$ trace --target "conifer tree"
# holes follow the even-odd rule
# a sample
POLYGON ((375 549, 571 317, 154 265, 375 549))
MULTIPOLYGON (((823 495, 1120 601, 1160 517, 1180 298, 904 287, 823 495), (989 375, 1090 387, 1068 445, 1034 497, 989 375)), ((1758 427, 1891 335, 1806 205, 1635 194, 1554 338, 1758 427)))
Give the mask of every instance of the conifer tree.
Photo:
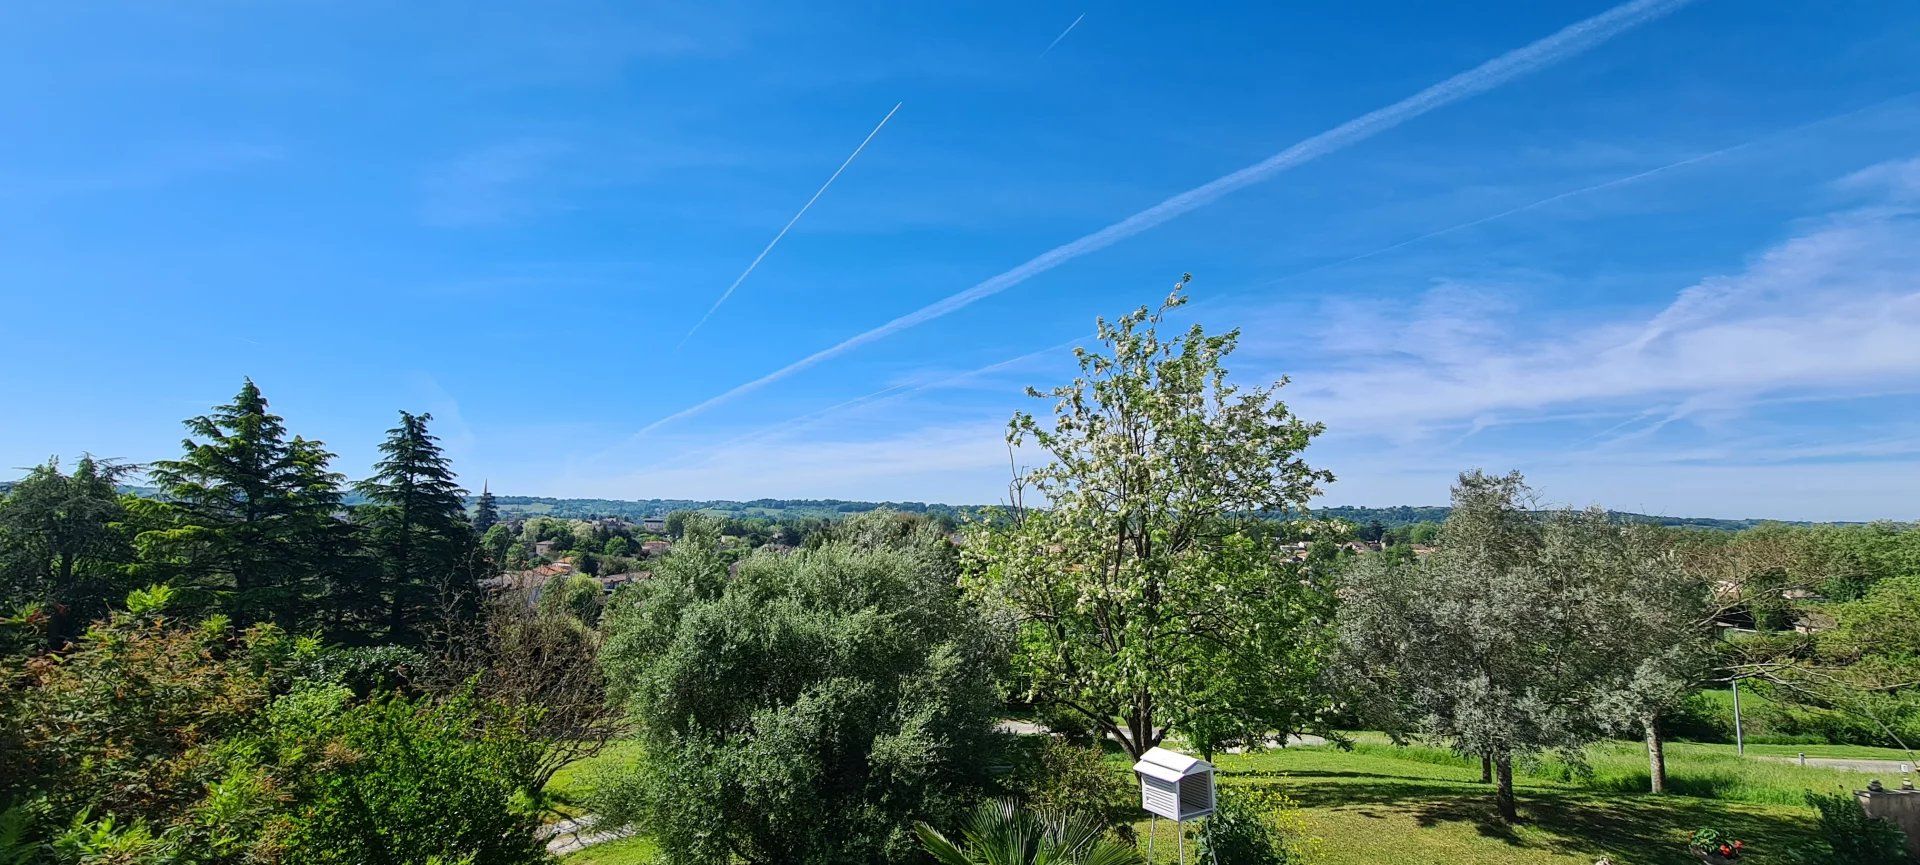
POLYGON ((70 474, 62 471, 57 458, 35 467, 0 499, 0 612, 28 604, 44 604, 49 620, 48 637, 55 642, 77 635, 82 624, 104 613, 106 600, 124 590, 123 578, 133 550, 124 523, 124 510, 116 485, 134 466, 84 455, 70 474))
POLYGON ((288 436, 281 417, 273 414, 256 384, 248 378, 232 402, 184 422, 193 435, 184 441, 182 458, 155 463, 150 475, 170 501, 174 525, 141 537, 142 554, 160 575, 184 583, 230 591, 227 603, 236 620, 271 621, 294 628, 305 624, 317 600, 336 581, 353 542, 348 529, 335 518, 341 507, 341 476, 327 468, 332 456, 318 441, 288 436))
POLYGON ((456 483, 449 460, 427 427, 432 415, 400 412, 400 425, 389 430, 374 476, 355 486, 369 501, 359 512, 376 553, 384 598, 388 639, 397 643, 420 640, 423 626, 445 611, 470 611, 477 606, 476 538, 464 512, 464 491, 456 483))

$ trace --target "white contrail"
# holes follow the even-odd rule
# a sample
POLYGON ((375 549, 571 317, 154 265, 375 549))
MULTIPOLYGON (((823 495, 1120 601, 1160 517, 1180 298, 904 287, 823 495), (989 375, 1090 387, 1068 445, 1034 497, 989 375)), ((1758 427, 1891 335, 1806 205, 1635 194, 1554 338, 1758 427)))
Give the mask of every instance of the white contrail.
POLYGON ((890 321, 643 427, 636 435, 645 434, 664 425, 691 416, 900 331, 946 315, 1077 258, 1099 250, 1210 203, 1227 194, 1327 154, 1343 149, 1426 113, 1499 86, 1561 60, 1590 49, 1626 31, 1687 5, 1692 0, 1632 0, 1434 85, 1399 102, 1361 116, 1302 141, 1258 163, 1179 194, 1119 222, 1048 251, 1016 267, 934 303, 890 321))
POLYGON ((1082 13, 1059 34, 1043 51, 1040 57, 1044 58, 1055 47, 1076 27, 1083 21, 1086 15, 1082 13))
POLYGON ((727 288, 675 347, 675 351, 679 350, 730 297, 735 291, 807 211, 855 159, 904 103, 896 103, 814 194, 780 230, 747 267, 727 288))

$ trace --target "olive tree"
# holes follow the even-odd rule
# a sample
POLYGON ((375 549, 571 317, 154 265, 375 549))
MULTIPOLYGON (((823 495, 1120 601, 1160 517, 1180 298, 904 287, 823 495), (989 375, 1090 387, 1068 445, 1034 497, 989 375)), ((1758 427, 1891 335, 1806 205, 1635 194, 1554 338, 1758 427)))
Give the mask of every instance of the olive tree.
POLYGON ((1631 693, 1637 673, 1664 676, 1668 671, 1659 652, 1623 650, 1634 637, 1651 639, 1665 629, 1632 618, 1632 588, 1661 566, 1639 535, 1609 524, 1602 511, 1538 511, 1521 475, 1489 476, 1477 471, 1461 475, 1437 552, 1414 562, 1376 554, 1359 557, 1341 574, 1339 622, 1343 659, 1355 713, 1393 733, 1422 732, 1449 743, 1462 754, 1485 757, 1495 770, 1497 808, 1503 820, 1517 818, 1511 775, 1514 760, 1552 748, 1571 752, 1604 736, 1614 719, 1606 700, 1650 712, 1666 692, 1650 683, 1638 702, 1631 693))
POLYGON ((986 791, 988 766, 995 760, 998 656, 1004 643, 960 597, 951 542, 928 529, 877 547, 838 542, 787 554, 764 552, 745 558, 731 578, 712 519, 689 517, 684 537, 648 580, 619 592, 603 615, 603 661, 613 695, 631 710, 647 756, 623 778, 602 786, 593 807, 608 821, 642 823, 674 863, 875 863, 909 861, 919 853, 910 828, 917 820, 948 827, 986 791))
POLYGON ((1331 474, 1309 467, 1299 454, 1323 428, 1295 417, 1276 396, 1285 379, 1248 390, 1229 382, 1225 360, 1237 346, 1238 330, 1210 336, 1199 325, 1166 340, 1158 332, 1168 313, 1185 303, 1185 277, 1157 309, 1142 308, 1097 327, 1104 351, 1076 348, 1081 374, 1067 385, 1028 394, 1055 401, 1051 424, 1023 412, 1012 418, 1009 447, 1034 446, 1049 461, 1015 475, 1011 510, 975 526, 967 544, 973 590, 1012 612, 1020 627, 1015 669, 1037 700, 1063 706, 1084 716, 1137 757, 1177 728, 1204 747, 1298 728, 1319 704, 1313 687, 1330 616, 1327 594, 1272 543, 1270 518, 1298 514, 1331 474))

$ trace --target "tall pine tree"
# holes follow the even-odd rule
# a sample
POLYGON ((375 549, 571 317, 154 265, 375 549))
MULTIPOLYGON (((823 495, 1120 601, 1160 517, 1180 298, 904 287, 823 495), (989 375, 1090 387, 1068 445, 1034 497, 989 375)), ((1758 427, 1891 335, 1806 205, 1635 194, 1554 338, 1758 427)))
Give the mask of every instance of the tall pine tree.
POLYGON ((104 613, 108 601, 125 590, 126 567, 132 558, 131 540, 125 526, 125 510, 115 485, 134 467, 84 455, 70 475, 62 471, 57 458, 35 467, 5 495, 0 495, 0 612, 29 604, 43 604, 48 618, 48 638, 55 644, 76 635, 86 622, 104 613))
POLYGON ((455 481, 450 462, 427 427, 432 415, 402 412, 399 426, 389 430, 374 476, 355 485, 369 502, 358 511, 377 555, 384 594, 388 641, 419 642, 428 627, 445 614, 469 614, 478 607, 478 549, 464 510, 464 492, 455 481))
POLYGON ((320 597, 333 589, 351 550, 350 528, 339 522, 342 476, 327 469, 332 455, 317 441, 288 436, 281 417, 273 414, 258 387, 249 378, 231 403, 184 422, 192 435, 184 441, 182 458, 155 463, 150 474, 170 502, 174 526, 141 537, 142 552, 152 570, 174 581, 223 591, 233 618, 242 621, 270 621, 296 628, 312 623, 320 597))

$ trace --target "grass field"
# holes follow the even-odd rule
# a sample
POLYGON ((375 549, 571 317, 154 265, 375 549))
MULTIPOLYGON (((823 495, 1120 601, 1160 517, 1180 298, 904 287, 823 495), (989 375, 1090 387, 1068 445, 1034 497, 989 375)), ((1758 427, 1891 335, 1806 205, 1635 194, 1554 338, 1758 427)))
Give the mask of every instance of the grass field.
POLYGON ((629 740, 611 742, 599 755, 565 766, 550 780, 546 788, 553 819, 577 816, 581 813, 583 800, 593 786, 596 776, 602 772, 615 771, 631 765, 639 759, 643 753, 637 742, 629 740))
MULTIPOLYGON (((1313 861, 1325 865, 1437 865, 1459 863, 1498 865, 1587 865, 1604 856, 1621 865, 1680 865, 1691 861, 1685 839, 1705 824, 1729 830, 1748 840, 1752 863, 1784 862, 1783 848, 1806 837, 1813 813, 1801 804, 1804 791, 1858 789, 1870 776, 1734 757, 1731 746, 1675 743, 1668 754, 1674 795, 1645 795, 1645 754, 1635 742, 1605 743, 1589 751, 1586 773, 1550 759, 1525 768, 1516 780, 1522 821, 1511 828, 1495 818, 1490 787, 1478 783, 1478 766, 1438 748, 1397 748, 1378 735, 1361 735, 1353 752, 1329 747, 1294 748, 1251 755, 1223 755, 1219 761, 1222 787, 1261 786, 1283 793, 1299 804, 1299 820, 1317 841, 1313 861)), ((556 777, 550 791, 563 801, 577 803, 597 772, 629 764, 640 755, 637 747, 625 743, 556 777)), ((565 858, 568 865, 638 865, 654 861, 656 850, 645 838, 636 838, 592 848, 565 858)), ((1157 862, 1176 862, 1171 823, 1160 821, 1155 846, 1157 862)), ((1835 756, 1888 758, 1850 749, 1835 756)), ((1144 838, 1149 825, 1143 820, 1134 829, 1144 838)), ((1115 755, 1116 771, 1124 771, 1124 758, 1115 755)))

